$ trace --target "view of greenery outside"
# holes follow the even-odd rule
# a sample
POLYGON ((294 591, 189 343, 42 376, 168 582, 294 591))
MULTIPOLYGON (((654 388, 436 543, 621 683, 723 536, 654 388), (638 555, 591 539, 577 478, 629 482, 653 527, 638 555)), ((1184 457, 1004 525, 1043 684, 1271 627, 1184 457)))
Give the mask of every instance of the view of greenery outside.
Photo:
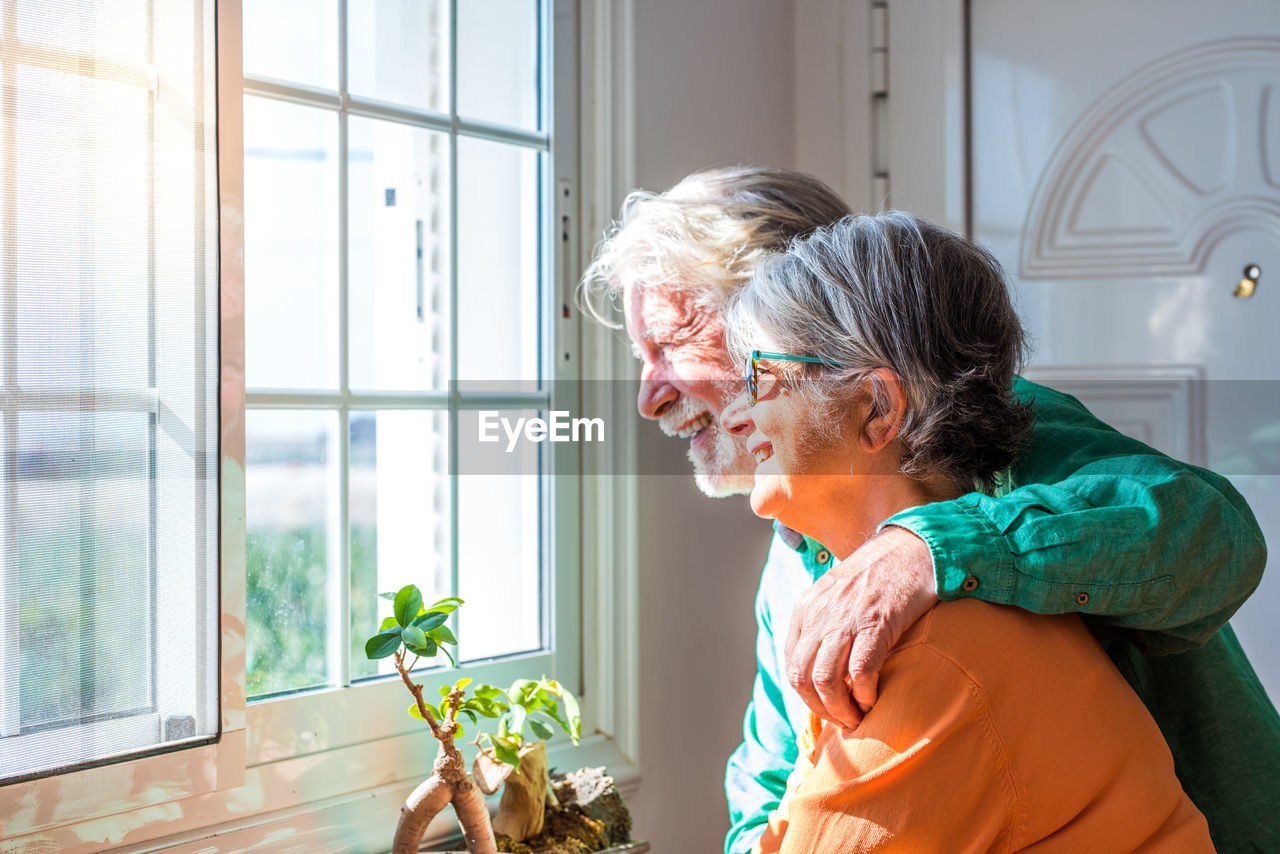
MULTIPOLYGON (((327 684, 330 678, 326 671, 326 532, 318 528, 284 531, 250 531, 247 540, 247 631, 247 692, 252 698, 327 684), (276 603, 288 603, 288 613, 277 612, 276 603)), ((363 647, 369 625, 377 626, 376 565, 376 530, 356 527, 350 534, 352 590, 350 616, 351 637, 349 653, 352 680, 377 675, 377 663, 367 660, 363 647)))
POLYGON ((254 697, 327 684, 325 634, 326 617, 327 555, 326 532, 320 527, 286 531, 250 530, 247 537, 247 694, 254 697))
MULTIPOLYGON (((51 526, 48 519, 32 519, 19 543, 18 636, 20 640, 19 706, 23 730, 36 729, 95 716, 144 711, 151 704, 151 674, 155 666, 147 636, 150 594, 146 556, 145 518, 132 525, 122 521, 113 526, 94 526, 82 531, 78 525, 51 526)), ((26 481, 23 488, 29 500, 34 493, 56 493, 81 489, 77 480, 26 481)))

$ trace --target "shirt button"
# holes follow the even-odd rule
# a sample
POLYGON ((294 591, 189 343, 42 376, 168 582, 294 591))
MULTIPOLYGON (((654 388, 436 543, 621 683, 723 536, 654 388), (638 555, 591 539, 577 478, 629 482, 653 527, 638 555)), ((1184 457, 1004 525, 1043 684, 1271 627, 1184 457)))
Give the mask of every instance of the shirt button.
POLYGON ((974 576, 969 576, 964 579, 961 586, 963 591, 971 592, 977 589, 979 585, 979 580, 974 576))
POLYGON ((825 565, 831 558, 829 551, 822 549, 817 552, 815 556, 817 563, 825 565))
POLYGON ((1090 600, 1089 594, 1086 592, 1081 592, 1076 595, 1075 600, 1077 604, 1082 606, 1087 604, 1090 600))

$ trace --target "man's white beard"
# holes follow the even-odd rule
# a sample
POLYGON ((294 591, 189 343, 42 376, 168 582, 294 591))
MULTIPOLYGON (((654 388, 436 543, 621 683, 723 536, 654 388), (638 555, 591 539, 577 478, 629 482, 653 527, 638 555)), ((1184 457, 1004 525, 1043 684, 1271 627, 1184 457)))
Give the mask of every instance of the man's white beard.
POLYGON ((680 428, 701 417, 708 417, 712 420, 706 430, 710 432, 709 440, 699 448, 690 445, 687 450, 687 456, 693 468, 696 484, 706 496, 716 498, 750 493, 753 485, 755 461, 746 451, 745 446, 719 424, 705 403, 687 395, 681 395, 671 406, 667 407, 658 420, 659 427, 667 436, 678 437, 680 428))
POLYGON ((755 462, 739 441, 717 423, 707 429, 712 430, 711 442, 702 449, 689 448, 687 455, 694 469, 695 483, 702 492, 709 497, 716 498, 750 494, 753 486, 755 462))

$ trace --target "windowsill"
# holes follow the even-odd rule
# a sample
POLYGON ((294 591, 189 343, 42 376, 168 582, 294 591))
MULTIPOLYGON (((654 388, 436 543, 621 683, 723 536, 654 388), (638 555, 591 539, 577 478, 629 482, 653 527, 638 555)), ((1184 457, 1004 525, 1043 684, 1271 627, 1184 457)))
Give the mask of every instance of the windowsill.
MULTIPOLYGON (((23 845, 56 844, 49 850, 100 851, 106 846, 133 853, 164 850, 179 854, 213 854, 217 851, 344 850, 389 850, 404 799, 429 774, 435 741, 424 732, 366 752, 365 768, 352 768, 353 757, 344 750, 266 764, 248 771, 243 786, 214 795, 202 796, 161 812, 149 809, 61 828, 36 840, 31 837, 0 841, 0 850, 30 850, 23 845), (410 754, 421 759, 419 772, 388 780, 395 773, 369 767, 370 763, 402 761, 410 754), (307 800, 315 789, 344 789, 342 794, 307 800), (359 788, 370 780, 370 773, 382 781, 359 788)), ((640 787, 640 769, 622 754, 611 737, 599 734, 587 736, 576 750, 568 741, 548 746, 550 768, 607 767, 626 800, 640 787)), ((446 809, 431 824, 423 840, 439 847, 457 838, 458 826, 452 809, 446 809)), ((490 810, 497 808, 498 794, 489 798, 490 810)))

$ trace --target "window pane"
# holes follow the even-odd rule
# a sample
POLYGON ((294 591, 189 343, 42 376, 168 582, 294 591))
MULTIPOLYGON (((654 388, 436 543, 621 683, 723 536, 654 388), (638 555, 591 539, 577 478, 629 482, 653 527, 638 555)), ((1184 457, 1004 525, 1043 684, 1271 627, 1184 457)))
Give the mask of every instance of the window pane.
POLYGON ((20 448, 16 494, 19 575, 20 717, 22 731, 99 716, 153 711, 151 688, 154 672, 152 574, 149 558, 149 416, 139 413, 90 415, 53 413, 19 415, 17 440, 20 448))
POLYGON ((447 3, 442 0, 364 0, 348 4, 348 89, 351 94, 442 112, 448 110, 448 39, 447 3))
MULTIPOLYGON (((243 68, 246 75, 264 76, 331 89, 337 89, 338 49, 338 23, 337 0, 243 0, 243 68)), ((246 188, 250 185, 246 173, 246 188)))
POLYGON ((13 3, 0 91, 0 197, 0 407, 0 782, 214 737, 218 727, 218 533, 217 193, 213 2, 173 7, 131 0, 92 3, 13 3))
POLYGON ((17 66, 16 237, 26 273, 16 284, 17 381, 28 388, 113 386, 148 387, 147 325, 137 321, 148 316, 148 138, 147 133, 148 91, 48 69, 17 66), (95 128, 90 137, 70 132, 86 120, 95 128), (110 291, 112 299, 101 299, 103 291, 110 291))
POLYGON ((458 139, 458 301, 459 307, 458 374, 459 380, 522 381, 537 380, 541 321, 539 213, 542 205, 538 153, 527 149, 476 139, 458 139))
POLYGON ((331 563, 336 554, 337 462, 337 416, 330 412, 266 411, 248 411, 246 419, 247 638, 247 693, 253 697, 329 684, 327 636, 331 563))
POLYGON ((382 618, 392 615, 392 603, 377 596, 379 592, 397 590, 408 583, 417 584, 427 605, 451 594, 451 490, 447 473, 448 448, 446 412, 381 411, 352 413, 350 421, 350 503, 351 631, 350 670, 353 679, 393 672, 390 658, 376 663, 366 658, 363 643, 377 630, 382 618))
MULTIPOLYGON (((542 574, 541 532, 543 523, 541 493, 545 478, 539 476, 545 457, 541 450, 547 446, 521 441, 515 452, 506 455, 504 443, 480 446, 470 443, 479 425, 476 411, 459 412, 458 512, 459 596, 468 603, 459 612, 460 654, 468 661, 541 648, 542 574)), ((514 426, 520 418, 547 417, 545 412, 502 410, 496 416, 514 426)))
POLYGON ((147 0, 116 0, 110 3, 52 3, 47 0, 28 0, 16 3, 17 35, 22 40, 93 55, 114 57, 139 62, 147 61, 147 0))
POLYGON ((353 117, 349 120, 349 262, 350 386, 356 389, 401 390, 441 389, 447 385, 450 330, 449 293, 449 200, 449 135, 387 122, 353 117))
POLYGON ((458 4, 458 80, 457 84, 458 112, 463 117, 535 130, 539 128, 538 66, 539 62, 538 0, 466 0, 458 4))
POLYGON ((247 386, 259 388, 335 388, 337 384, 337 331, 338 207, 337 115, 332 112, 249 96, 245 97, 245 303, 247 386))

